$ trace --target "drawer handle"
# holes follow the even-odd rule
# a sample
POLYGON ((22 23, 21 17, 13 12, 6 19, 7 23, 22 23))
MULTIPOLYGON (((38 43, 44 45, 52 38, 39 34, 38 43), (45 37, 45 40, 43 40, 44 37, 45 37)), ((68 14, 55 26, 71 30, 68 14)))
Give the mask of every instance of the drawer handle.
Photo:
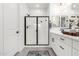
POLYGON ((52 42, 54 42, 54 38, 52 38, 52 42))
POLYGON ((61 38, 59 39, 63 40, 65 39, 61 38))
POLYGON ((65 49, 61 46, 58 46, 63 50, 65 49))

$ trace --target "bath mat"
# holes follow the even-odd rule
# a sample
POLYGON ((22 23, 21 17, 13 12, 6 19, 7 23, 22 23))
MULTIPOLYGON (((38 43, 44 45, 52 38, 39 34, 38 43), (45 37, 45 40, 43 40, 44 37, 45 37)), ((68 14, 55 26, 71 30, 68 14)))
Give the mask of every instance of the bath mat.
POLYGON ((28 56, 50 56, 49 52, 46 50, 42 51, 29 51, 27 55, 28 56))

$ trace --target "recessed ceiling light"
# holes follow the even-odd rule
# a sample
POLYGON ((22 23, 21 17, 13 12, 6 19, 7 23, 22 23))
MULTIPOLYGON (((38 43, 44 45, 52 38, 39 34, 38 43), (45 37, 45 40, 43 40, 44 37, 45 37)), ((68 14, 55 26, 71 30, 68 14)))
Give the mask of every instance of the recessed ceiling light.
POLYGON ((36 7, 39 8, 39 4, 36 4, 36 7))

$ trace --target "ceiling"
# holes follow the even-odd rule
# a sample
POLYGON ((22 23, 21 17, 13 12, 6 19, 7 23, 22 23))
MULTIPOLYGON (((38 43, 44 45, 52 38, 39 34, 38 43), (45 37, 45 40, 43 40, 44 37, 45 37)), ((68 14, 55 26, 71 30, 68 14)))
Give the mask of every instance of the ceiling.
POLYGON ((49 7, 49 3, 27 3, 28 7, 31 8, 48 8, 49 7))

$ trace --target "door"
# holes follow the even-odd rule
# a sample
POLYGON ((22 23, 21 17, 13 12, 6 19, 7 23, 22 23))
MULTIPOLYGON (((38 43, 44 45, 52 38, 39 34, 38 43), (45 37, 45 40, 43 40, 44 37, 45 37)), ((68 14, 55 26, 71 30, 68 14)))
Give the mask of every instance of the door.
POLYGON ((0 56, 3 55, 3 6, 0 2, 0 56))
POLYGON ((35 44, 36 46, 36 36, 37 38, 36 33, 36 25, 37 27, 36 22, 36 17, 26 17, 26 42, 27 46, 28 44, 32 45, 35 44))
POLYGON ((17 44, 18 46, 18 36, 17 32, 18 28, 18 8, 17 4, 11 3, 6 4, 8 3, 4 4, 4 55, 13 55, 17 52, 18 48, 17 44))
POLYGON ((38 17, 38 44, 48 44, 48 17, 38 17))

